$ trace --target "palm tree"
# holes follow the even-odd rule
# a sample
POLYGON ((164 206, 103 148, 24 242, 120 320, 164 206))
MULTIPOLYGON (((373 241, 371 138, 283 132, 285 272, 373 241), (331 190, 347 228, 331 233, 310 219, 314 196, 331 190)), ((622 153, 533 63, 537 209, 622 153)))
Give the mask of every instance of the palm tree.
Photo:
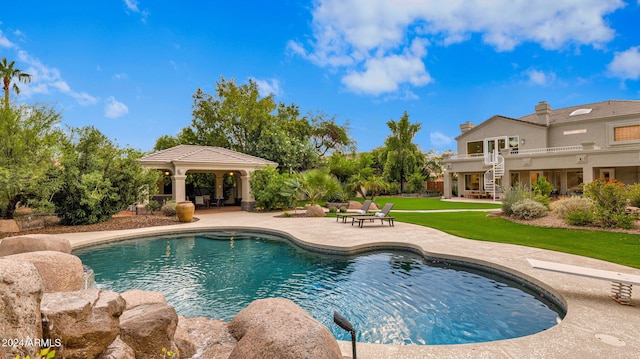
MULTIPOLYGON (((17 77, 19 82, 28 83, 31 81, 31 75, 23 72, 21 70, 14 67, 15 61, 8 63, 8 62, 5 56, 0 63, 0 76, 3 80, 3 86, 5 101, 5 106, 9 108, 9 93, 11 85, 12 78, 17 77)), ((20 93, 20 89, 15 82, 13 86, 14 91, 18 94, 20 93)))
POLYGON ((390 120, 387 124, 392 133, 385 141, 386 159, 384 167, 384 172, 387 177, 399 181, 401 192, 403 191, 403 183, 407 177, 412 174, 416 166, 422 166, 424 161, 424 156, 416 145, 412 141, 417 132, 421 129, 421 123, 409 123, 409 114, 405 111, 402 117, 398 122, 390 120))

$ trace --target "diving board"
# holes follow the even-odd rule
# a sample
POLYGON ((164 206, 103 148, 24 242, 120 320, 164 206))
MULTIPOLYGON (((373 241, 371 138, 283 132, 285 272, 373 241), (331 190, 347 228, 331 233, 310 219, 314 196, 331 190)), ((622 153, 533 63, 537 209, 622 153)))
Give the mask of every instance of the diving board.
POLYGON ((612 282, 612 287, 611 298, 621 304, 631 305, 632 284, 640 285, 640 276, 605 270, 596 269, 578 266, 532 259, 527 259, 532 268, 545 270, 574 275, 582 276, 591 278, 607 280, 612 282))

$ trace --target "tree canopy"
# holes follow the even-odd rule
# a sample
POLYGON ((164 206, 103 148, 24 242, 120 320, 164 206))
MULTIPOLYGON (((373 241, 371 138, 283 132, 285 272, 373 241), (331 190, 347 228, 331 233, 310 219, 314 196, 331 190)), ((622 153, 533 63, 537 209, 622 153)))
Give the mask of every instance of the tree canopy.
POLYGON ((15 65, 15 61, 8 62, 5 56, 0 63, 0 76, 3 80, 4 100, 5 104, 5 108, 9 108, 9 93, 11 88, 13 88, 17 95, 21 92, 15 81, 11 87, 12 78, 17 77, 18 82, 29 83, 31 79, 31 75, 21 71, 20 69, 14 67, 15 65))
POLYGON ((399 182, 401 193, 403 190, 403 184, 414 172, 419 171, 424 167, 425 157, 413 140, 416 134, 421 128, 421 123, 409 123, 409 114, 405 111, 403 115, 399 121, 391 120, 386 123, 391 131, 391 135, 389 135, 385 141, 385 145, 382 149, 380 154, 381 156, 380 160, 383 164, 384 174, 389 180, 399 182))
POLYGON ((262 97, 256 82, 252 80, 239 86, 235 81, 222 79, 217 83, 215 96, 198 89, 193 96, 192 122, 190 126, 183 128, 177 137, 163 136, 156 141, 155 150, 167 148, 179 144, 189 144, 217 146, 260 157, 279 163, 280 171, 291 172, 304 170, 315 167, 319 162, 320 157, 333 150, 341 150, 353 145, 353 141, 347 134, 347 128, 337 125, 334 118, 329 119, 323 114, 311 116, 311 120, 300 115, 300 109, 294 104, 288 105, 276 102, 273 95, 262 97))

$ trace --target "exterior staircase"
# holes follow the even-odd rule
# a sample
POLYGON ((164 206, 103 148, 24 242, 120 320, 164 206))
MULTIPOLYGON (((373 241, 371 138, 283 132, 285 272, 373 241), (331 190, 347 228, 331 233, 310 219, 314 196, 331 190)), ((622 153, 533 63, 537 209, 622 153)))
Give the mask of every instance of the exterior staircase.
POLYGON ((490 165, 493 167, 484 173, 484 189, 487 193, 491 193, 494 201, 497 199, 497 195, 503 191, 498 184, 498 181, 503 177, 505 172, 504 157, 499 154, 497 150, 493 150, 495 152, 485 155, 485 165, 490 165))

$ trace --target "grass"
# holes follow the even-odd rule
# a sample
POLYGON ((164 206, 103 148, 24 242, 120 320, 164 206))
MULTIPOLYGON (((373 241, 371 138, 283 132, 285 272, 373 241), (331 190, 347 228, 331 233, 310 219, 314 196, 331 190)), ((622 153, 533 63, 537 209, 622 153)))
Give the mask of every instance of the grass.
POLYGON ((381 208, 387 203, 393 203, 394 205, 393 210, 437 210, 460 209, 485 209, 500 208, 500 203, 470 202, 457 202, 441 201, 440 198, 413 198, 391 197, 377 197, 374 202, 381 208))
POLYGON ((640 269, 640 236, 632 234, 602 231, 580 230, 541 227, 531 226, 515 223, 499 217, 487 217, 486 213, 478 212, 432 213, 403 213, 397 212, 392 215, 400 221, 434 228, 450 234, 465 238, 492 242, 513 244, 564 252, 599 259, 640 269))

